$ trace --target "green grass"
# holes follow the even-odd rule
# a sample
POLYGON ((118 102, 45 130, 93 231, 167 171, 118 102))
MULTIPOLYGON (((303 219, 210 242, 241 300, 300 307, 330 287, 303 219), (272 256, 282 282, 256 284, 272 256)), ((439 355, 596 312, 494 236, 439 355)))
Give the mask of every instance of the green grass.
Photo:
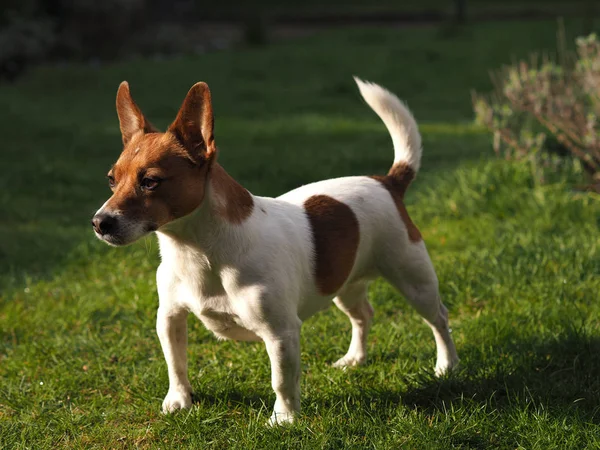
MULTIPOLYGON (((600 444, 600 304, 600 203, 597 196, 572 192, 569 184, 578 173, 557 174, 548 185, 537 185, 527 166, 493 160, 489 137, 471 123, 470 88, 488 89, 488 70, 533 50, 553 47, 555 23, 533 22, 474 25, 452 38, 434 28, 402 30, 360 29, 333 32, 252 51, 229 51, 163 62, 135 61, 99 68, 78 66, 40 69, 15 85, 0 87, 2 147, 0 189, 0 448, 441 448, 598 448, 600 444), (134 97, 155 124, 167 126, 188 89, 196 80, 206 80, 212 87, 221 164, 255 194, 276 195, 305 182, 341 175, 384 173, 394 157, 387 131, 357 94, 351 74, 382 83, 407 100, 421 124, 425 148, 421 174, 408 193, 408 210, 425 237, 439 276, 462 363, 460 371, 439 381, 433 377, 434 345, 430 330, 384 281, 374 282, 369 295, 377 313, 369 341, 369 365, 344 372, 327 365, 345 352, 350 336, 349 322, 333 308, 306 322, 302 333, 303 415, 294 426, 273 429, 264 426, 275 398, 270 388, 268 357, 262 345, 218 341, 194 318, 190 318, 190 377, 199 399, 193 410, 163 417, 158 410, 168 387, 166 368, 155 331, 157 245, 152 237, 125 249, 111 249, 94 239, 88 219, 109 195, 104 175, 121 150, 113 98, 120 80, 129 79, 134 97)), ((568 21, 567 32, 576 36, 582 24, 568 21)))

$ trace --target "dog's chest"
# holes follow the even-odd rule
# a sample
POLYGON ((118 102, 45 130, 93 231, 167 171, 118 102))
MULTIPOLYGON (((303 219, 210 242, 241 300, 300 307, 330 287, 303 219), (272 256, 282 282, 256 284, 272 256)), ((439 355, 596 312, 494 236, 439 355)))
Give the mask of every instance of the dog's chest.
POLYGON ((199 319, 202 321, 206 328, 213 332, 218 339, 229 339, 243 341, 260 341, 261 339, 254 333, 246 328, 237 314, 220 311, 217 309, 204 309, 201 314, 198 314, 199 319))
POLYGON ((206 328, 213 332, 220 339, 229 339, 247 341, 261 340, 258 336, 247 328, 237 312, 234 304, 229 297, 223 285, 222 277, 218 271, 213 269, 208 261, 196 255, 180 254, 178 258, 169 265, 173 273, 175 281, 172 287, 173 291, 173 300, 194 314, 202 321, 206 328))
POLYGON ((204 285, 202 290, 197 286, 188 286, 184 289, 188 294, 185 307, 192 312, 200 319, 206 328, 214 333, 217 338, 222 339, 228 339, 244 341, 259 341, 260 339, 256 334, 249 330, 245 323, 243 322, 230 299, 221 287, 220 292, 215 292, 216 289, 207 289, 204 285))
POLYGON ((200 287, 196 285, 191 285, 183 281, 179 286, 180 300, 183 306, 199 318, 207 329, 211 331, 220 339, 228 339, 246 341, 256 341, 261 339, 246 327, 226 293, 222 289, 207 289, 206 284, 200 287))

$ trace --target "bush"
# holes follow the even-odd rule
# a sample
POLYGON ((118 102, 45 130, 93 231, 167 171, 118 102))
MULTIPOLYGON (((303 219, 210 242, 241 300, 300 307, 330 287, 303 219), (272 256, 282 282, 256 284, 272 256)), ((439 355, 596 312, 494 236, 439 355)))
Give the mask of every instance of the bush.
POLYGON ((558 54, 560 62, 532 55, 529 61, 521 61, 498 72, 492 78, 496 88, 490 95, 473 94, 473 103, 477 121, 493 133, 493 147, 497 154, 509 159, 525 159, 531 161, 537 168, 551 166, 558 167, 565 164, 565 156, 570 156, 580 163, 590 179, 590 188, 600 193, 600 43, 595 34, 576 39, 577 51, 575 55, 563 51, 558 54))

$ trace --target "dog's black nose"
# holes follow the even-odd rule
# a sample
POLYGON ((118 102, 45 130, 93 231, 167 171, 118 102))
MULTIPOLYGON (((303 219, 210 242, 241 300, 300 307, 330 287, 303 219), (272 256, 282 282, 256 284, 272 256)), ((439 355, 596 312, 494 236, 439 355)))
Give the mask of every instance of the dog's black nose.
POLYGON ((99 235, 111 234, 114 230, 118 221, 112 216, 105 214, 97 214, 92 220, 92 225, 96 233, 101 234, 99 235))

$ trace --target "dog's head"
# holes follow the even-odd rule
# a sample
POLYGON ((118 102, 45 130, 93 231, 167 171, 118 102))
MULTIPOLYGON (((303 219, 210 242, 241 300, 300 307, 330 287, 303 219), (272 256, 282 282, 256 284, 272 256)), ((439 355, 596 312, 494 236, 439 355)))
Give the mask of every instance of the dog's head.
POLYGON ((213 117, 210 92, 206 83, 197 83, 190 89, 174 121, 165 133, 158 132, 146 119, 131 97, 128 82, 122 82, 118 90, 116 104, 124 148, 119 158, 106 176, 113 194, 92 218, 92 225, 97 237, 111 245, 126 245, 174 220, 189 214, 202 204, 211 166, 215 159, 216 149, 213 133, 213 117))

